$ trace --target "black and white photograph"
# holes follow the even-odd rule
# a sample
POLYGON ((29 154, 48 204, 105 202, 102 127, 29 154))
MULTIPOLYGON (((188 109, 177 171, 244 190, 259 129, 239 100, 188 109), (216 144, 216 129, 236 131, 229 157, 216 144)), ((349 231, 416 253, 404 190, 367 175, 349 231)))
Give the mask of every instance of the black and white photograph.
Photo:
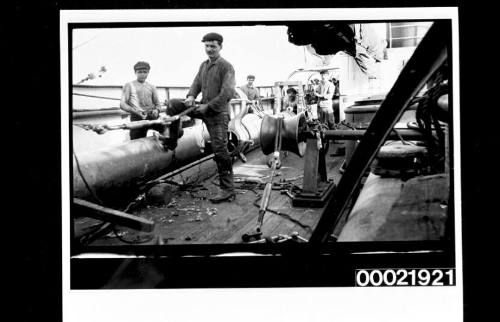
POLYGON ((460 147, 457 8, 323 9, 171 10, 77 10, 60 12, 61 54, 61 118, 63 269, 64 316, 72 321, 113 320, 114 313, 91 313, 87 308, 122 308, 123 321, 136 320, 159 311, 176 311, 174 321, 312 320, 325 320, 309 311, 317 305, 344 320, 356 309, 353 301, 375 300, 353 316, 358 320, 391 321, 419 321, 430 316, 461 321, 461 276, 460 147), (242 309, 245 298, 254 301, 262 295, 263 303, 286 297, 292 310, 278 317, 263 317, 258 307, 242 309), (205 313, 209 310, 222 311, 224 305, 229 318, 205 313), (384 307, 395 312, 389 317, 375 311, 384 307), (128 308, 138 298, 144 310, 128 308), (347 303, 349 308, 330 306, 330 302, 347 303), (425 310, 411 302, 422 301, 425 310))

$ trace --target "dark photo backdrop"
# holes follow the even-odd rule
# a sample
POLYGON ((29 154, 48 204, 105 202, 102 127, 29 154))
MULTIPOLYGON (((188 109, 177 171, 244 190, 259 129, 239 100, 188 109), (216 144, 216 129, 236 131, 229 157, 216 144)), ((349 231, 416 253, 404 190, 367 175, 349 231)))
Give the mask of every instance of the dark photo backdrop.
MULTIPOLYGON (((25 321, 39 320, 55 321, 62 320, 61 202, 60 103, 59 20, 59 9, 105 9, 186 8, 180 1, 102 1, 98 2, 82 1, 48 1, 32 4, 16 1, 8 14, 10 21, 4 51, 7 55, 4 59, 6 69, 13 78, 8 80, 14 90, 10 96, 14 104, 4 105, 13 138, 5 138, 12 146, 7 145, 8 152, 3 157, 13 162, 6 171, 13 185, 8 203, 14 206, 3 214, 13 217, 16 225, 8 226, 15 228, 15 262, 20 266, 14 300, 19 306, 16 320, 25 321)), ((462 136, 462 225, 464 229, 464 274, 469 275, 472 256, 469 244, 474 225, 468 214, 477 212, 475 206, 481 191, 480 177, 467 169, 476 169, 481 146, 478 135, 474 133, 462 136)), ((373 3, 373 1, 338 1, 331 5, 338 7, 351 7, 458 6, 457 1, 390 1, 373 3)), ((284 7, 277 1, 255 1, 200 1, 190 2, 189 7, 234 8, 277 7, 284 7)), ((471 119, 473 111, 462 108, 472 103, 471 91, 461 91, 461 120, 471 119)), ((472 21, 471 6, 462 3, 460 9, 460 33, 472 21)), ((308 1, 302 4, 295 0, 292 7, 325 7, 322 1, 308 1)), ((460 43, 460 62, 465 61, 472 50, 460 43)), ((461 64, 461 89, 464 85, 464 75, 469 75, 472 67, 461 64)), ((471 309, 468 293, 470 287, 465 283, 465 314, 471 309)), ((321 271, 326 263, 313 263, 304 269, 321 271)), ((173 267, 182 271, 182 261, 173 267)), ((223 263, 214 263, 214 272, 223 263)), ((111 267, 110 273, 114 269, 112 263, 108 263, 111 267)))

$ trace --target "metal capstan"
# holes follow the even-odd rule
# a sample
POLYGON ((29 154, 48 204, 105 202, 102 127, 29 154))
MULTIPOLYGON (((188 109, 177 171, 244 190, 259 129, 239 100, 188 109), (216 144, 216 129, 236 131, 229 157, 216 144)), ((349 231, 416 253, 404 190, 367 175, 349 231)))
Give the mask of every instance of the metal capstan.
MULTIPOLYGON (((306 147, 305 137, 302 135, 300 130, 306 122, 306 117, 303 112, 293 116, 284 112, 283 127, 281 131, 282 139, 281 150, 292 152, 302 157, 305 153, 306 147)), ((262 121, 260 136, 261 149, 266 156, 274 151, 274 142, 276 134, 278 131, 278 117, 273 115, 265 115, 262 121)))

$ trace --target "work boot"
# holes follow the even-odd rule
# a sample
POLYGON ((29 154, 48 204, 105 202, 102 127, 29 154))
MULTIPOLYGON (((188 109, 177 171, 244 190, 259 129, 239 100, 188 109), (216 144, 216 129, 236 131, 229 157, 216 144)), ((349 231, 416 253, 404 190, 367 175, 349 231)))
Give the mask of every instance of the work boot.
POLYGON ((234 200, 236 195, 234 191, 221 189, 217 195, 209 199, 212 203, 218 203, 226 201, 230 202, 234 200))

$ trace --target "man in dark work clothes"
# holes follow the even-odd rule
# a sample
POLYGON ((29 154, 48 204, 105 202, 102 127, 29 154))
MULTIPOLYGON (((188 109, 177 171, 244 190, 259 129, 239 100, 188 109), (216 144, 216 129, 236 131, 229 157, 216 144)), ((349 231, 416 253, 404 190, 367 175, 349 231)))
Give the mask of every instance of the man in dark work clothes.
POLYGON ((235 72, 233 66, 219 55, 222 48, 223 38, 220 34, 214 33, 209 33, 203 37, 202 41, 205 46, 205 50, 208 57, 201 65, 188 93, 185 102, 185 106, 192 106, 198 94, 202 93, 201 105, 195 111, 192 115, 202 119, 206 125, 210 136, 212 150, 214 154, 214 160, 217 165, 220 182, 220 192, 210 200, 215 203, 234 200, 235 196, 233 178, 232 159, 228 151, 227 146, 228 140, 227 135, 229 119, 229 103, 235 94, 235 72))

